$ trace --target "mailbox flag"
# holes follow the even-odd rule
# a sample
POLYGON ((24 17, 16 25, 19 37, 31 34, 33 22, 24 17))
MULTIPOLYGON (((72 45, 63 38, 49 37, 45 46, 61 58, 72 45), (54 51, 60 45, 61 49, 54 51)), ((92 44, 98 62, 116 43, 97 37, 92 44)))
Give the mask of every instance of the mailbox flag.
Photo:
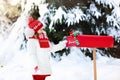
POLYGON ((113 47, 114 41, 112 36, 105 36, 91 35, 77 35, 76 37, 72 36, 69 36, 66 38, 68 42, 67 42, 66 46, 69 47, 75 46, 78 47, 83 47, 96 48, 109 48, 107 47, 112 48, 113 47))

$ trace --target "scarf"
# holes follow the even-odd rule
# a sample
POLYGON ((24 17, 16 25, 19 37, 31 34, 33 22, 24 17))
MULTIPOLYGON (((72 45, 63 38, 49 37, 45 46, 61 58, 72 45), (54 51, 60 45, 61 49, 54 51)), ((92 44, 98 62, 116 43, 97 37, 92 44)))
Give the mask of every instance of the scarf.
POLYGON ((39 43, 41 49, 42 48, 49 48, 50 46, 50 42, 47 36, 43 33, 35 35, 32 37, 29 38, 32 39, 30 38, 35 39, 37 39, 39 43))

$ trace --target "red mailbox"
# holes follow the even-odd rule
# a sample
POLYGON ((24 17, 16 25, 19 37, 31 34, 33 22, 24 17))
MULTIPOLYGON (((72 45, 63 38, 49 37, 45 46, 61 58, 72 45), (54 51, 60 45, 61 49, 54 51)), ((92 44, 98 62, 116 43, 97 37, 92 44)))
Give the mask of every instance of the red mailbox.
POLYGON ((66 46, 69 47, 75 46, 78 47, 83 47, 96 48, 109 48, 107 47, 112 48, 113 47, 114 41, 112 36, 104 36, 90 35, 77 35, 76 37, 72 36, 68 36, 67 39, 68 42, 67 42, 66 46))

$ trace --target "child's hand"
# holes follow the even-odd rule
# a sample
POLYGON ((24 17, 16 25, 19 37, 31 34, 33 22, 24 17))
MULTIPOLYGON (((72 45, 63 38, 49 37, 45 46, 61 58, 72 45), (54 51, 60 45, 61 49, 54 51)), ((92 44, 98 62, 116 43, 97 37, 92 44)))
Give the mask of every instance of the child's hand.
POLYGON ((59 42, 59 44, 58 45, 61 50, 65 48, 66 46, 67 40, 66 40, 59 42))
POLYGON ((24 34, 25 32, 25 37, 28 39, 31 37, 35 34, 34 30, 30 29, 31 28, 26 28, 24 34))

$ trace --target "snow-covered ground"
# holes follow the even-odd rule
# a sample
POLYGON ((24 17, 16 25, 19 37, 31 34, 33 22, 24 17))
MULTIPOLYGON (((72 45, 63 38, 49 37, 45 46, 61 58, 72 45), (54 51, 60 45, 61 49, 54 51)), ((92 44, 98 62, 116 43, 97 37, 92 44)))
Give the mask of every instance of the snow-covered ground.
MULTIPOLYGON (((52 70, 53 74, 49 77, 46 78, 46 80, 94 80, 93 75, 93 61, 89 58, 84 56, 79 49, 75 48, 72 48, 72 50, 71 54, 67 56, 63 56, 61 61, 59 61, 59 62, 52 58, 51 57, 51 62, 52 70)), ((19 54, 17 54, 9 61, 7 65, 1 68, 0 69, 0 80, 32 80, 32 75, 30 69, 31 64, 31 60, 29 54, 23 53, 19 54)), ((100 56, 98 52, 97 54, 97 79, 100 80, 120 80, 119 71, 120 73, 120 61, 119 59, 104 57, 106 56, 100 56)))

